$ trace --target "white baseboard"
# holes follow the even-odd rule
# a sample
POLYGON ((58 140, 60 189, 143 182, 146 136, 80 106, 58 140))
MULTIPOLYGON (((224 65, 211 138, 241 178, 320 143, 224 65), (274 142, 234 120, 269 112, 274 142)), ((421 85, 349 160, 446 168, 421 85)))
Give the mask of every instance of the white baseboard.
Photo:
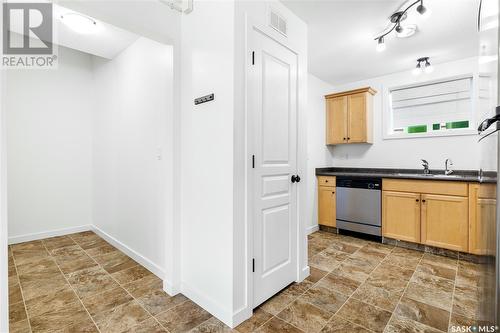
POLYGON ((181 291, 181 290, 180 286, 174 285, 173 285, 170 283, 165 279, 163 281, 163 290, 170 296, 174 296, 180 293, 181 291))
POLYGON ((301 282, 307 278, 310 274, 310 268, 311 267, 307 266, 300 271, 299 276, 299 280, 296 282, 301 282))
POLYGON ((97 234, 102 238, 123 252, 143 266, 154 274, 161 279, 164 280, 165 274, 164 270, 156 264, 151 261, 126 245, 94 225, 91 226, 93 231, 97 234))
POLYGON ((10 244, 15 244, 32 241, 42 239, 53 237, 66 235, 79 232, 88 231, 92 229, 92 225, 84 225, 82 226, 72 227, 36 233, 27 234, 23 235, 9 237, 8 242, 10 244))
POLYGON ((315 226, 311 226, 307 228, 307 235, 309 235, 317 231, 319 231, 319 225, 313 225, 315 226))
POLYGON ((233 315, 233 322, 232 320, 233 325, 232 328, 236 327, 237 326, 253 316, 253 311, 250 307, 246 307, 236 311, 233 315))
POLYGON ((186 284, 182 282, 181 288, 181 292, 192 301, 194 302, 207 311, 215 317, 220 320, 225 324, 230 327, 235 327, 233 320, 233 316, 232 311, 226 309, 222 306, 214 301, 209 297, 200 292, 194 288, 192 288, 186 284))

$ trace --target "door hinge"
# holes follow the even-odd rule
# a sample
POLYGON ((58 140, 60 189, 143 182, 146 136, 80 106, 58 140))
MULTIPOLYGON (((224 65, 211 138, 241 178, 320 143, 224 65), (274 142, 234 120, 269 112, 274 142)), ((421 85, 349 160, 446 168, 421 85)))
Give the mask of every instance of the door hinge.
POLYGON ((252 167, 254 170, 255 166, 255 155, 252 155, 252 167))
POLYGON ((255 272, 255 259, 252 259, 252 272, 255 272))
POLYGON ((255 65, 255 51, 252 51, 252 65, 255 65))

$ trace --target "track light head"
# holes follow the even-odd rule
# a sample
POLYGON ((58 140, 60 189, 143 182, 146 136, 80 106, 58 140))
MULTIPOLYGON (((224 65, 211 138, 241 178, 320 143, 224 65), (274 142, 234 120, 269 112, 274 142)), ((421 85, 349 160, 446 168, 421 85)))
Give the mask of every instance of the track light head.
POLYGON ((416 9, 419 14, 423 15, 425 14, 427 10, 425 6, 424 6, 422 2, 420 3, 422 4, 418 5, 417 9, 416 9))
POLYGON ((386 45, 384 39, 384 37, 379 37, 377 41, 377 45, 376 50, 379 52, 381 52, 385 50, 386 49, 386 45))
POLYGON ((400 24, 399 21, 395 29, 397 33, 401 33, 403 32, 403 28, 400 24))

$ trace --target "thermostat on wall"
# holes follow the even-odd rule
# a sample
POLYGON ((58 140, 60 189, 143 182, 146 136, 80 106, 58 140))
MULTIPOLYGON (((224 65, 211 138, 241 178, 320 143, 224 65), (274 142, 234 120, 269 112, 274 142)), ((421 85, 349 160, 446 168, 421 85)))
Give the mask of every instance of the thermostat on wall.
POLYGON ((214 95, 212 92, 212 94, 197 98, 194 100, 194 104, 197 105, 211 101, 215 100, 214 99, 214 95))

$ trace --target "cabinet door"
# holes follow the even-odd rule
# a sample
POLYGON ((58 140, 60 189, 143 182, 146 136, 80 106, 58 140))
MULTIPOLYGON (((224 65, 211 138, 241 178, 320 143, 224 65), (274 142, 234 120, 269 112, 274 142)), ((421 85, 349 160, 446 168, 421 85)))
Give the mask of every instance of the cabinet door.
POLYGON ((367 106, 366 93, 357 93, 359 94, 348 95, 348 143, 360 143, 367 142, 367 106))
POLYGON ((495 251, 495 240, 496 230, 495 226, 496 218, 496 184, 470 184, 469 189, 469 252, 473 254, 482 255, 494 255, 495 251))
POLYGON ((418 243, 420 242, 420 194, 412 193, 383 191, 382 198, 382 230, 383 236, 399 240, 418 243))
POLYGON ((336 225, 336 200, 335 187, 318 186, 318 224, 326 226, 335 227, 336 225))
POLYGON ((422 228, 421 239, 423 244, 464 252, 468 252, 468 197, 422 194, 421 198, 422 220, 421 218, 422 228))
POLYGON ((347 96, 342 96, 340 97, 330 98, 326 100, 327 105, 326 134, 326 141, 328 145, 333 144, 338 144, 347 143, 347 121, 348 117, 347 112, 347 96))

